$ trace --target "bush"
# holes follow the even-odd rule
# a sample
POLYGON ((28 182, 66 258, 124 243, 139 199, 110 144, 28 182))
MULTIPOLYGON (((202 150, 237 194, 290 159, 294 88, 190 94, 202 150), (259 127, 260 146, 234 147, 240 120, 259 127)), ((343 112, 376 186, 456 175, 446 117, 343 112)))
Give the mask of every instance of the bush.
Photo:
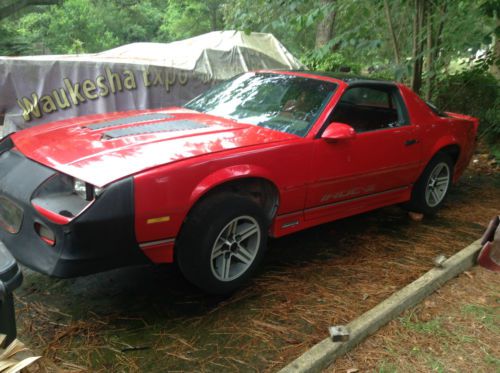
POLYGON ((321 49, 306 53, 301 59, 302 63, 312 70, 321 71, 350 73, 355 74, 359 74, 361 69, 361 65, 349 62, 340 53, 332 52, 326 52, 321 49))
POLYGON ((444 111, 456 112, 478 117, 480 121, 480 135, 484 138, 491 144, 498 144, 500 141, 500 100, 499 83, 497 79, 492 75, 480 68, 475 68, 452 75, 445 76, 438 81, 434 102, 438 108, 444 111))

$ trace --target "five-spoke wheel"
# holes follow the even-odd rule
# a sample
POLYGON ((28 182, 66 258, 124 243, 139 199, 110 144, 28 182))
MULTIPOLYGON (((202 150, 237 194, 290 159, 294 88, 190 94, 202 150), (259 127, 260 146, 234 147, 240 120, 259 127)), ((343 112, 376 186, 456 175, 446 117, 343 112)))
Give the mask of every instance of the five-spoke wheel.
POLYGON ((240 216, 229 222, 221 231, 214 243, 211 256, 211 266, 212 272, 216 278, 222 281, 231 281, 244 274, 253 262, 258 251, 260 240, 261 231, 258 223, 252 216, 240 216))
POLYGON ((444 198, 448 190, 450 182, 450 168, 446 162, 439 162, 434 168, 430 174, 425 192, 425 197, 428 205, 431 207, 437 206, 444 198))
POLYGON ((439 152, 432 158, 415 184, 414 184, 410 201, 403 206, 410 211, 432 214, 436 213, 439 208, 445 199, 450 187, 452 179, 454 162, 448 153, 443 152, 439 152))
POLYGON ((176 257, 179 267, 186 278, 193 283, 207 292, 217 294, 225 294, 230 293, 245 283, 256 269, 264 253, 269 222, 261 206, 249 196, 230 193, 221 193, 209 197, 196 205, 186 220, 176 245, 176 257))

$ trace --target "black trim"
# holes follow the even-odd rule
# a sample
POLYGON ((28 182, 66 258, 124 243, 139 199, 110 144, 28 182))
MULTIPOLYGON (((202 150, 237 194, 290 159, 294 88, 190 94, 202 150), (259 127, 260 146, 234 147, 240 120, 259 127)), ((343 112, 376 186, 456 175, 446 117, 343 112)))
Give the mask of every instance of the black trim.
POLYGON ((300 69, 296 70, 284 70, 287 72, 292 72, 309 74, 318 76, 319 77, 327 77, 340 80, 350 85, 364 84, 381 83, 387 84, 396 85, 396 83, 392 81, 364 76, 345 73, 337 72, 319 71, 315 71, 304 69, 300 69))
POLYGON ((13 148, 14 146, 14 144, 11 138, 11 134, 10 134, 5 137, 1 139, 0 140, 0 155, 13 148))
POLYGON ((58 277, 71 277, 93 273, 123 266, 150 262, 140 249, 135 236, 133 177, 129 177, 109 185, 104 193, 94 201, 90 207, 67 225, 55 224, 39 214, 31 204, 32 194, 43 182, 57 172, 26 158, 16 151, 9 151, 0 160, 0 194, 18 204, 23 210, 24 216, 20 231, 16 234, 12 234, 0 228, 0 239, 19 262, 39 272, 58 277), (53 231, 56 238, 55 246, 50 246, 40 239, 34 227, 36 222, 41 223, 53 231))

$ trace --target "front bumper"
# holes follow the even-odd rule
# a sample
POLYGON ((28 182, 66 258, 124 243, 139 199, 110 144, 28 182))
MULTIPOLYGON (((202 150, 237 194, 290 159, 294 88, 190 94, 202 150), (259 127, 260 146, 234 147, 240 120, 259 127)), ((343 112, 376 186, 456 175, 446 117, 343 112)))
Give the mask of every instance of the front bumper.
POLYGON ((19 232, 13 234, 0 227, 0 239, 19 262, 37 271, 56 277, 74 277, 134 264, 151 263, 141 251, 136 241, 134 225, 133 178, 124 179, 113 184, 84 212, 69 223, 64 225, 55 224, 38 213, 31 204, 31 197, 36 188, 57 172, 28 159, 14 149, 0 155, 0 194, 13 202, 23 209, 23 219, 19 232), (55 234, 56 240, 55 245, 51 246, 42 241, 34 227, 37 222, 49 227, 55 234))

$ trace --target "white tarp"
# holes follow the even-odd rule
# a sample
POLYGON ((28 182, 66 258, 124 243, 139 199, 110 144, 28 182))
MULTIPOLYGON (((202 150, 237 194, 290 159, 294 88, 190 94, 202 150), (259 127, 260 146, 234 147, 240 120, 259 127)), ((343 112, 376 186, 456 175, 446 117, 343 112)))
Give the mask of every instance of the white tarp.
POLYGON ((211 83, 227 79, 242 72, 263 69, 297 69, 303 67, 272 34, 261 33, 247 34, 235 31, 217 31, 184 40, 168 43, 135 43, 94 54, 70 55, 51 55, 20 57, 0 57, 0 114, 5 116, 3 135, 24 128, 47 122, 89 114, 163 107, 183 104, 208 88, 211 83))

